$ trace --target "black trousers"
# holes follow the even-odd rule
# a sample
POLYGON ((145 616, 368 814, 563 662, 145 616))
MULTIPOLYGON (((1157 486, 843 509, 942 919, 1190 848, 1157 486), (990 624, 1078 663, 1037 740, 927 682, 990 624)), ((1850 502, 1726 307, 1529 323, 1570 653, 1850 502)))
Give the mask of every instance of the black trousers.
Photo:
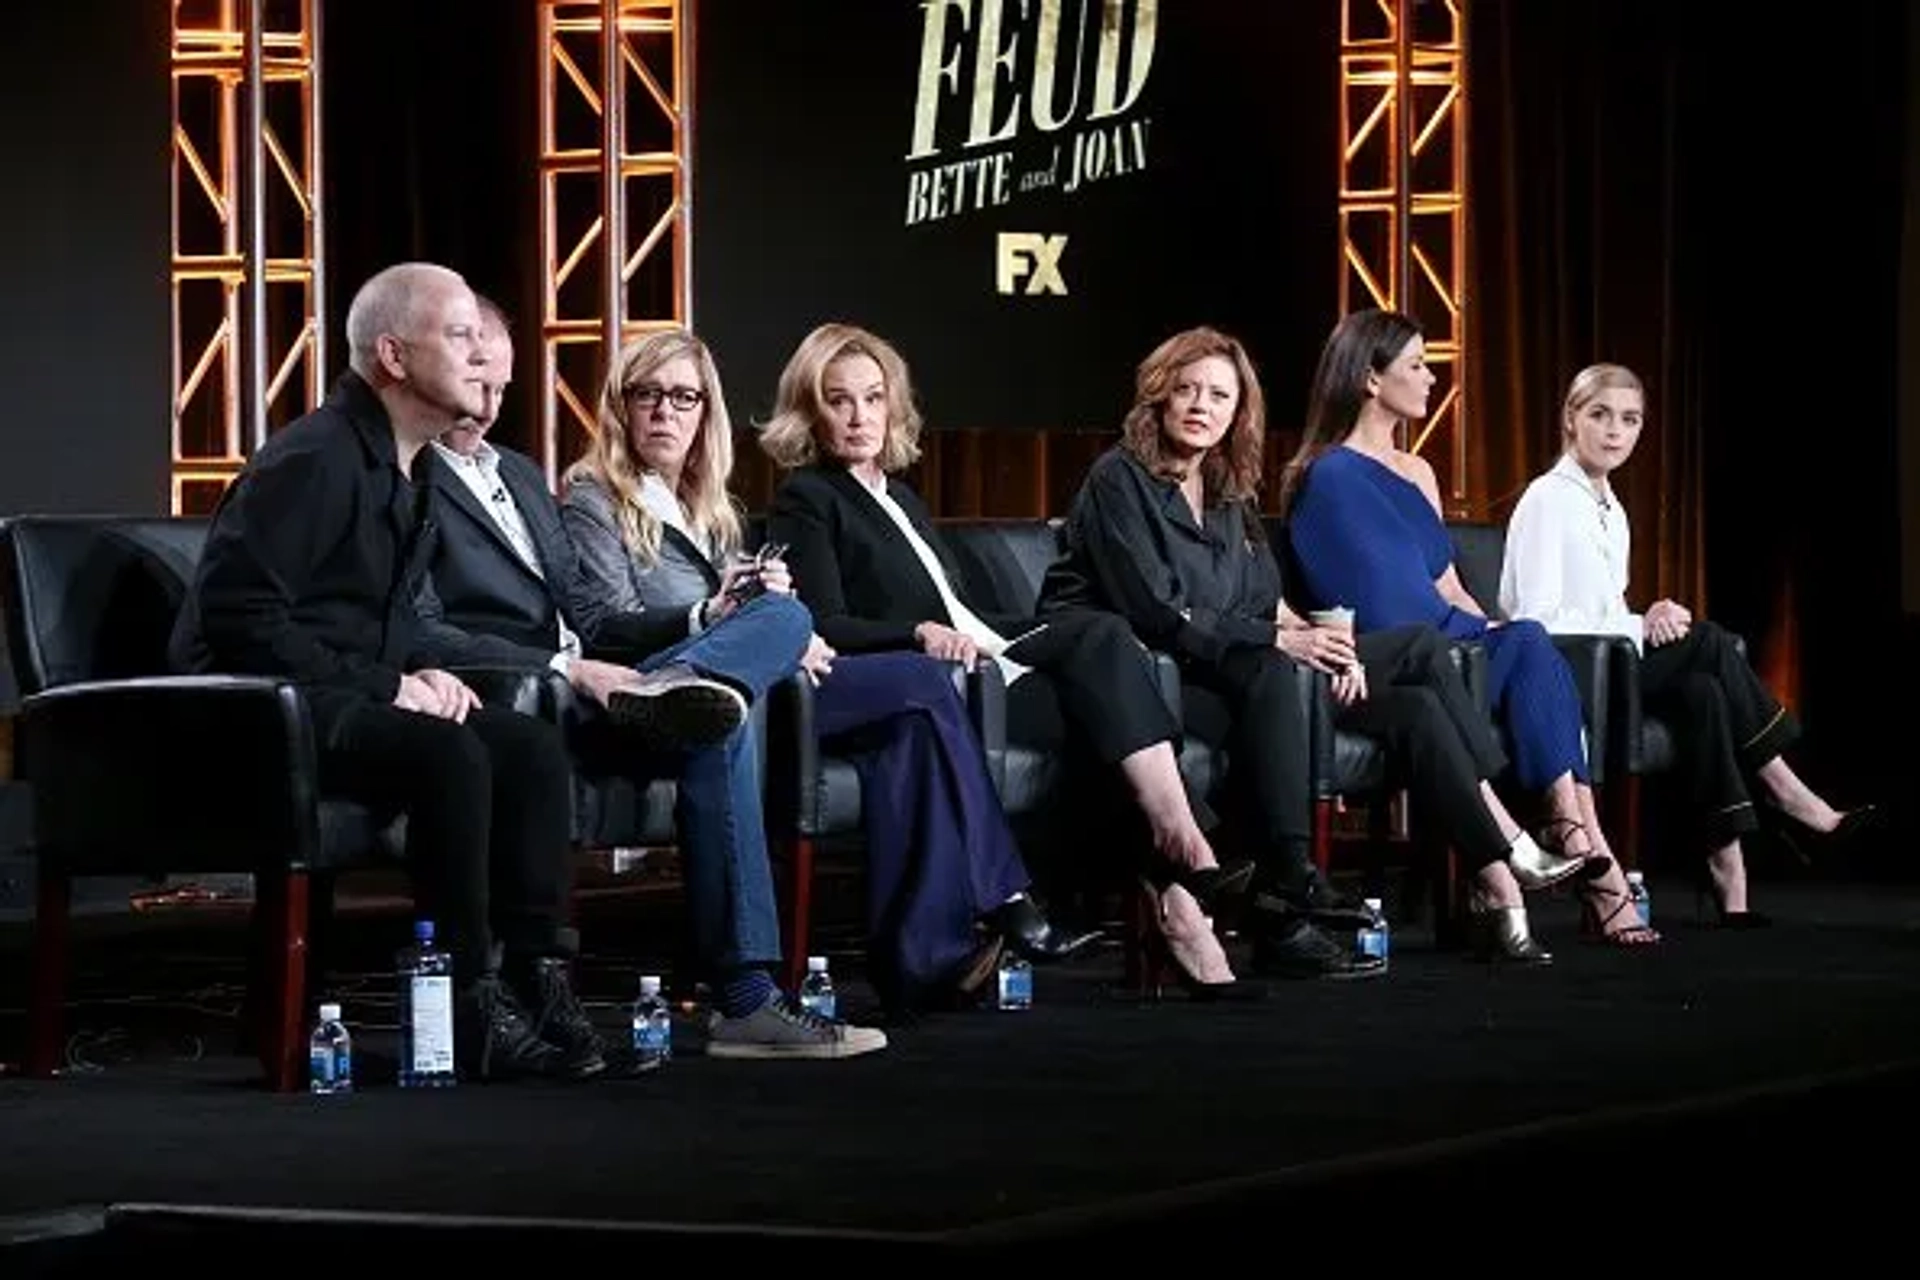
MULTIPOLYGON (((1358 653, 1367 674, 1369 697, 1358 705, 1336 710, 1335 724, 1342 729, 1383 739, 1394 775, 1410 789, 1421 821, 1434 821, 1467 861, 1477 868, 1505 857, 1508 845, 1479 792, 1479 782, 1498 773, 1506 763, 1490 725, 1477 708, 1453 664, 1447 638, 1429 627, 1398 627, 1358 637, 1358 653)), ((1234 649, 1218 665, 1189 664, 1183 689, 1186 732, 1228 752, 1237 791, 1261 841, 1255 856, 1292 865, 1310 856, 1311 806, 1309 724, 1293 690, 1292 659, 1278 649, 1234 649)))
POLYGON ((1341 709, 1335 716, 1337 727, 1381 739, 1388 749, 1392 776, 1409 789, 1415 822, 1434 824, 1467 864, 1477 869, 1505 859, 1510 845, 1487 806, 1479 784, 1500 774, 1507 762, 1491 722, 1473 700, 1453 660, 1449 638, 1431 627, 1398 627, 1360 636, 1357 649, 1368 678, 1369 697, 1358 705, 1341 709))
POLYGON ((1710 850, 1722 847, 1759 827, 1747 784, 1747 775, 1778 755, 1799 736, 1799 726, 1759 680, 1727 631, 1710 621, 1695 622, 1681 640, 1646 650, 1639 669, 1643 709, 1667 722, 1673 735, 1678 767, 1699 836, 1710 850))
POLYGON ((457 980, 464 984, 492 968, 495 941, 514 954, 534 956, 563 952, 570 878, 571 770, 561 735, 553 725, 508 709, 481 706, 458 723, 366 700, 345 708, 332 718, 319 753, 322 793, 358 801, 378 812, 407 814, 407 853, 419 917, 434 920, 437 940, 454 958, 457 980))
POLYGON ((1071 608, 1052 611, 1028 624, 1045 628, 1009 647, 1005 656, 1032 669, 1009 689, 1007 707, 1008 742, 1053 750, 1087 748, 1101 764, 1112 765, 1139 750, 1159 742, 1177 742, 1180 728, 1155 682, 1150 658, 1121 617, 1096 610, 1071 608))

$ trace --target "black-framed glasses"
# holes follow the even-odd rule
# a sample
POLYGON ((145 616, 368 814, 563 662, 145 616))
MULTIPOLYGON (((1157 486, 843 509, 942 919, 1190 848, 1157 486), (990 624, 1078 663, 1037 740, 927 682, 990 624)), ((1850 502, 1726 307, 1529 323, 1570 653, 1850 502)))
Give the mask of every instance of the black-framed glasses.
POLYGON ((688 387, 665 388, 657 385, 646 384, 630 389, 627 393, 629 403, 643 410, 652 410, 664 400, 676 410, 685 412, 698 408, 706 402, 706 393, 699 389, 688 387))

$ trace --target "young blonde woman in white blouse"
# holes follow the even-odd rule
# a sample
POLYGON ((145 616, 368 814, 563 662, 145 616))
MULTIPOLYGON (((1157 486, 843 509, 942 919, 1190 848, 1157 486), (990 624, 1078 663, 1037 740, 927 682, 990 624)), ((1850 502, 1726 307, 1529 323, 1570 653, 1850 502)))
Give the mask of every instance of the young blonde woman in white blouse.
POLYGON ((1530 484, 1510 517, 1500 589, 1500 605, 1510 617, 1536 619, 1551 632, 1623 635, 1643 653, 1640 675, 1643 702, 1671 725, 1696 833, 1708 851, 1707 868, 1723 926, 1749 929, 1769 922, 1749 909, 1742 839, 1760 826, 1747 779, 1761 782, 1764 802, 1813 833, 1834 838, 1854 833, 1874 814, 1872 806, 1840 812, 1803 782, 1780 754, 1800 734, 1795 720, 1759 681, 1729 633, 1670 599, 1659 599, 1638 615, 1626 603, 1631 541, 1628 518, 1608 479, 1631 456, 1645 422, 1645 394, 1640 378, 1624 366, 1598 363, 1576 374, 1565 397, 1562 422, 1565 451, 1553 467, 1530 484))

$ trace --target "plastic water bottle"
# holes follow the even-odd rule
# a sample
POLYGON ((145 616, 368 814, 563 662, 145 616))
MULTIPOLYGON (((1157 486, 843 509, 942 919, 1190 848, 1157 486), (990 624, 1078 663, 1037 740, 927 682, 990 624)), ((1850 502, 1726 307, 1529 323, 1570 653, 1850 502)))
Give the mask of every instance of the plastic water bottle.
POLYGON ((1652 908, 1650 894, 1646 886, 1643 872, 1636 870, 1626 872, 1629 895, 1637 912, 1640 924, 1644 927, 1652 927, 1652 908))
POLYGON ((1390 927, 1384 914, 1382 899, 1375 897, 1363 898, 1363 906, 1367 914, 1367 921, 1356 930, 1355 946, 1358 957, 1376 959, 1384 966, 1388 963, 1390 952, 1390 927))
POLYGON ((799 996, 802 1008, 822 1018, 833 1019, 837 1018, 837 997, 828 969, 828 962, 825 956, 809 956, 807 962, 808 972, 801 985, 799 996))
POLYGON ((998 964, 996 978, 996 1007, 1001 1010, 1022 1011, 1031 1009, 1033 996, 1033 972, 1031 963, 1010 947, 1003 950, 998 964))
POLYGON ((341 1020, 341 1006, 336 1003, 322 1003, 319 1008, 317 1023, 310 1039, 310 1093, 328 1095, 349 1093, 353 1090, 351 1042, 349 1034, 341 1020))
POLYGON ((672 1018, 670 1005, 661 994, 662 979, 656 975, 645 975, 639 979, 639 993, 632 1010, 631 1025, 633 1064, 634 1072, 648 1072, 658 1069, 672 1058, 672 1018))
POLYGON ((446 1087, 455 1084, 452 973, 452 956, 436 948, 431 920, 415 922, 415 943, 402 951, 398 959, 399 981, 400 1056, 397 1082, 403 1087, 446 1087))

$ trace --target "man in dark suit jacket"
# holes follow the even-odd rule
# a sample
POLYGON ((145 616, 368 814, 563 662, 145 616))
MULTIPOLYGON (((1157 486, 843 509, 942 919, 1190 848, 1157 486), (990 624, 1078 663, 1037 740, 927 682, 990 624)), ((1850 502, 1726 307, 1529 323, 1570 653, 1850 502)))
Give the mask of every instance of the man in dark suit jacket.
POLYGON ((323 789, 388 815, 407 814, 407 856, 420 916, 434 920, 455 967, 455 1064, 469 1078, 566 1071, 587 1076, 605 1067, 597 1040, 571 989, 567 973, 571 765, 556 728, 508 709, 483 706, 471 688, 442 668, 450 656, 416 625, 415 599, 435 542, 430 485, 436 458, 428 443, 456 419, 485 407, 481 323, 474 296, 455 272, 430 264, 407 262, 375 274, 354 297, 346 322, 351 363, 322 406, 279 431, 261 447, 222 497, 173 637, 173 659, 183 670, 283 676, 300 686, 311 712, 323 789), (524 998, 564 1011, 537 1035, 524 1011, 524 998))
POLYGON ((773 589, 744 604, 732 589, 743 570, 731 569, 717 593, 691 610, 616 612, 590 590, 546 479, 530 458, 486 440, 512 372, 512 346, 505 318, 494 304, 481 299, 489 385, 482 412, 462 419, 437 440, 434 479, 444 524, 419 601, 420 615, 441 648, 467 654, 469 660, 552 666, 580 692, 583 716, 569 722, 569 741, 589 772, 674 777, 686 899, 697 956, 712 984, 721 1021, 708 1047, 711 1056, 842 1059, 885 1046, 884 1033, 808 1014, 772 981, 780 961, 780 926, 765 840, 757 748, 739 716, 725 734, 687 731, 699 715, 694 691, 718 683, 734 698, 757 700, 772 683, 792 675, 812 635, 812 616, 790 593, 773 589), (657 740, 674 733, 684 749, 668 753, 639 749, 630 728, 651 723, 657 740))

